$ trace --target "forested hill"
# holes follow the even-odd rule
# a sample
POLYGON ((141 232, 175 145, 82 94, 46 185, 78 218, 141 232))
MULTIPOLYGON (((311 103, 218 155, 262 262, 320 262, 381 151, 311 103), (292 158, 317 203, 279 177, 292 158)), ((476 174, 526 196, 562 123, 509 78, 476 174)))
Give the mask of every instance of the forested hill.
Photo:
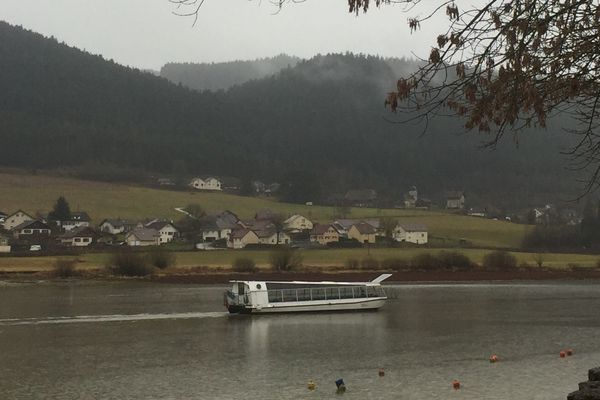
POLYGON ((521 138, 519 148, 508 140, 494 152, 477 150, 482 138, 475 135, 461 135, 460 120, 434 121, 423 138, 419 127, 389 123, 394 116, 382 106, 387 87, 394 84, 400 64, 392 66, 381 58, 350 55, 328 55, 301 62, 270 77, 234 86, 227 91, 197 92, 171 83, 165 79, 122 66, 5 23, 0 23, 0 164, 7 166, 47 168, 76 167, 103 171, 112 167, 180 174, 212 174, 281 182, 297 189, 291 198, 298 201, 318 199, 353 188, 373 188, 396 199, 410 185, 417 185, 422 193, 434 198, 447 189, 462 188, 474 199, 481 198, 494 204, 552 201, 573 189, 573 178, 567 175, 559 150, 566 142, 561 131, 530 132, 521 138))
POLYGON ((271 76, 285 68, 295 66, 299 60, 299 58, 283 54, 270 58, 266 58, 249 61, 237 61, 218 63, 168 63, 161 68, 160 75, 175 83, 197 90, 213 90, 227 89, 237 84, 241 84, 246 82, 271 76))

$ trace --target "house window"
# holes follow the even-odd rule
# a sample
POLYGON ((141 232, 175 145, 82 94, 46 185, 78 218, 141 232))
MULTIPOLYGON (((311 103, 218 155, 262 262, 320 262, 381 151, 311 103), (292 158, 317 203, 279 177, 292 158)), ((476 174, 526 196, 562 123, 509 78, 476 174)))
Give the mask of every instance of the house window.
POLYGON ((83 242, 90 242, 91 240, 91 238, 83 238, 83 242))
POLYGON ((23 232, 25 234, 31 234, 32 232, 32 230, 30 229, 24 229, 23 232))
POLYGON ((78 243, 81 242, 81 238, 75 238, 74 241, 78 243))

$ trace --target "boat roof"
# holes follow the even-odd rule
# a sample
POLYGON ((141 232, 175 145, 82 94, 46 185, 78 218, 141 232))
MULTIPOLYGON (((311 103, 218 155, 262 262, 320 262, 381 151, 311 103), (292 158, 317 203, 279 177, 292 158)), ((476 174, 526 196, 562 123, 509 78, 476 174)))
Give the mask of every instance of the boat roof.
POLYGON ((230 280, 229 283, 243 283, 247 284, 256 283, 263 283, 267 284, 271 283, 280 284, 307 285, 349 285, 353 286, 360 285, 374 285, 379 284, 386 279, 392 276, 392 274, 382 274, 372 281, 364 282, 346 282, 324 281, 266 281, 244 280, 230 280))

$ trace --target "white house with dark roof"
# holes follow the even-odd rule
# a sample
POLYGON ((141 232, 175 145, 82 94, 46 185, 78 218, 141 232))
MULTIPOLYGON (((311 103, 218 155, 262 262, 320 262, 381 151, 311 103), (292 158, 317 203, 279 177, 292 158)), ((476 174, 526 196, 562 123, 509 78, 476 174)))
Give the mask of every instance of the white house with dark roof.
POLYGON ((126 234, 125 240, 128 246, 159 246, 160 235, 158 231, 154 229, 146 228, 137 228, 126 234))
POLYGON ((91 219, 86 212, 71 212, 71 216, 68 220, 62 221, 57 221, 60 227, 66 231, 69 231, 81 227, 89 227, 90 225, 91 219))
POLYGON ((462 191, 448 191, 445 193, 446 205, 446 209, 464 209, 465 205, 465 193, 462 191))
POLYGON ((3 225, 5 230, 10 231, 27 221, 31 221, 35 219, 34 218, 20 209, 12 214, 6 217, 3 225))
POLYGON ((259 239, 259 244, 271 245, 284 244, 288 244, 292 241, 289 235, 282 231, 278 233, 275 229, 266 229, 264 230, 259 230, 255 231, 255 232, 259 239))
POLYGON ((3 225, 5 221, 6 217, 8 217, 8 214, 4 213, 5 212, 0 211, 0 226, 4 226, 3 225))
POLYGON ((428 233, 427 228, 424 224, 416 223, 399 223, 393 232, 393 239, 399 242, 404 242, 418 244, 420 245, 428 243, 428 233))
POLYGON ((39 220, 27 220, 21 224, 11 229, 13 236, 20 239, 30 237, 50 236, 52 232, 50 226, 43 222, 39 220))
POLYGON ((155 221, 146 225, 146 228, 155 229, 159 234, 159 243, 162 244, 171 242, 175 238, 179 235, 179 230, 171 223, 167 221, 155 221))
POLYGON ((136 228, 137 223, 133 221, 121 219, 105 219, 100 223, 99 228, 101 232, 108 233, 115 235, 122 233, 126 233, 131 231, 136 228))
POLYGON ((77 247, 86 247, 91 245, 94 241, 96 237, 96 233, 91 227, 87 226, 83 226, 74 228, 64 233, 59 238, 60 243, 66 246, 77 247))
POLYGON ((221 191, 222 189, 222 182, 218 179, 209 175, 208 177, 196 177, 192 179, 189 185, 193 188, 198 190, 221 191))

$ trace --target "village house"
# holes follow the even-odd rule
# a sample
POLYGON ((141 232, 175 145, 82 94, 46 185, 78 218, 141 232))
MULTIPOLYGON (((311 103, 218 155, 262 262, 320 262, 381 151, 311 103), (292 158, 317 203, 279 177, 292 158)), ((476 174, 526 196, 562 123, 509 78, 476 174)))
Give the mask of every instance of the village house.
POLYGON ((372 207, 376 205, 377 197, 377 192, 372 189, 365 189, 363 190, 350 190, 345 194, 344 199, 347 204, 357 207, 372 207))
POLYGON ((214 177, 208 177, 197 177, 192 179, 189 185, 194 188, 198 190, 222 191, 222 184, 220 180, 214 177))
POLYGON ((10 240, 9 236, 4 234, 0 232, 0 253, 8 253, 11 251, 10 240))
POLYGON ((372 226, 375 230, 377 235, 383 235, 383 232, 380 232, 380 220, 371 218, 372 219, 366 219, 362 220, 358 219, 338 219, 333 222, 332 225, 334 227, 341 237, 344 237, 348 238, 348 232, 351 227, 356 224, 361 223, 366 223, 372 226))
POLYGON ((416 208, 416 204, 418 199, 418 192, 416 186, 412 186, 404 196, 404 207, 407 208, 416 208))
POLYGON ((179 231, 171 222, 165 221, 154 221, 149 223, 144 227, 156 230, 159 234, 159 244, 169 243, 170 242, 179 235, 179 231))
POLYGON ((91 245, 94 241, 96 237, 96 233, 91 227, 87 226, 82 226, 70 230, 66 232, 59 237, 59 240, 62 245, 73 247, 86 247, 91 245))
POLYGON ((235 214, 228 211, 212 216, 207 216, 201 219, 202 228, 201 230, 202 240, 205 242, 210 242, 228 238, 232 230, 236 229, 240 227, 238 218, 235 214))
POLYGON ((90 225, 91 219, 86 212, 72 212, 70 219, 63 221, 57 221, 57 223, 63 230, 68 231, 80 227, 89 227, 90 225))
POLYGON ((158 231, 154 229, 146 228, 137 228, 126 234, 125 239, 128 246, 155 246, 159 245, 160 241, 160 235, 158 231))
POLYGON ((273 229, 269 229, 265 230, 259 230, 255 231, 255 232, 259 239, 259 244, 270 245, 285 244, 289 244, 291 241, 291 237, 284 232, 277 232, 273 229))
POLYGON ((362 221, 352 225, 348 231, 348 239, 354 239, 361 243, 372 244, 376 242, 376 229, 371 225, 362 221))
POLYGON ((464 209, 465 205, 465 197, 464 192, 460 191, 447 191, 445 195, 446 203, 446 209, 464 209))
POLYGON ((329 243, 339 242, 340 237, 338 232, 332 225, 326 224, 316 224, 311 231, 310 236, 310 241, 318 243, 322 245, 326 245, 329 243))
POLYGON ((310 220, 305 217, 301 215, 295 214, 290 217, 283 222, 285 230, 293 233, 297 233, 310 230, 313 228, 313 224, 310 220))
POLYGON ((428 233, 426 225, 416 223, 410 224, 401 224, 403 223, 397 225, 393 232, 393 239, 399 242, 404 242, 418 244, 420 245, 428 243, 428 233))
POLYGON ((253 244, 259 244, 260 242, 259 238, 255 232, 249 229, 241 228, 243 229, 237 229, 232 231, 227 241, 227 247, 234 249, 240 249, 244 248, 248 245, 253 244))
POLYGON ((6 217, 3 225, 5 230, 10 231, 27 221, 31 221, 35 219, 28 214, 21 210, 19 210, 14 213, 6 217))
POLYGON ((104 219, 99 226, 101 232, 108 233, 114 235, 125 233, 129 232, 136 228, 137 223, 133 221, 126 220, 120 219, 104 219))
POLYGON ((52 233, 50 226, 43 222, 39 220, 28 220, 17 226, 12 228, 11 232, 15 238, 22 239, 33 237, 43 237, 41 236, 49 237, 52 233))

